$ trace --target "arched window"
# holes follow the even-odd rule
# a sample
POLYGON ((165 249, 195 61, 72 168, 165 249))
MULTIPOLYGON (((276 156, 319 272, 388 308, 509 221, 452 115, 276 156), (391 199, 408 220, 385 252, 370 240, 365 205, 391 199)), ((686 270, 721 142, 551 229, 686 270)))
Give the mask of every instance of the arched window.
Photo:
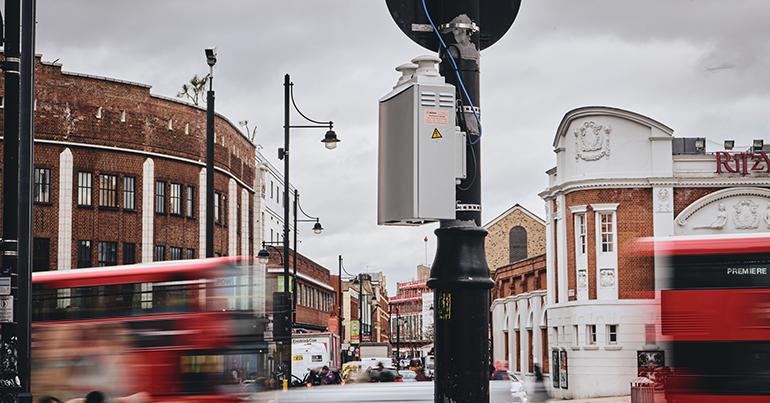
POLYGON ((527 231, 521 226, 515 226, 510 230, 509 237, 509 263, 513 263, 520 260, 527 258, 527 231))

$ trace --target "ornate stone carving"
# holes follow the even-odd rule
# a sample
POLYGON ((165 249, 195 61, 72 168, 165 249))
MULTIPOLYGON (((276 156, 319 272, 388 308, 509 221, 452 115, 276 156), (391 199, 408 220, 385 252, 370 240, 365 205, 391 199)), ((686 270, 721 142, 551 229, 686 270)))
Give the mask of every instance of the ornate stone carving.
POLYGON ((580 127, 574 130, 574 134, 576 138, 575 157, 576 161, 580 159, 587 161, 595 161, 605 156, 609 159, 610 151, 609 145, 610 143, 610 134, 612 130, 611 126, 607 125, 600 125, 590 120, 590 122, 586 122, 580 127))
POLYGON ((720 203, 718 206, 718 211, 717 216, 710 224, 692 227, 695 229, 702 229, 706 228, 713 229, 722 229, 727 221, 727 212, 724 203, 720 203))
POLYGON ((667 189, 661 189, 657 192, 658 200, 656 212, 671 212, 671 205, 670 194, 667 189))
POLYGON ((754 229, 758 227, 760 217, 757 211, 759 205, 748 199, 742 199, 741 201, 733 205, 735 210, 733 214, 733 219, 736 229, 754 229))
POLYGON ((766 210, 764 215, 764 219, 768 228, 770 228, 770 203, 768 203, 768 206, 766 210))
POLYGON ((615 274, 614 269, 600 269, 600 288, 611 288, 615 287, 615 274))
POLYGON ((586 289, 588 285, 587 275, 587 271, 585 270, 578 270, 577 275, 577 285, 578 289, 586 289))
POLYGON ((558 219, 560 218, 560 214, 561 208, 559 200, 555 200, 555 202, 553 214, 553 219, 558 219))

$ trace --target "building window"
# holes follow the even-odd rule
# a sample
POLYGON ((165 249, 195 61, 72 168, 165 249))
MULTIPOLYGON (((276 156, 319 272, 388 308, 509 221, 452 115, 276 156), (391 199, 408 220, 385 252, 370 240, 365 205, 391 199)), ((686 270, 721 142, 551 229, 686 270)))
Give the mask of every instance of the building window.
POLYGON ((222 197, 222 225, 227 226, 227 212, 228 208, 227 201, 227 196, 223 194, 222 197))
POLYGON ((46 271, 50 270, 50 242, 49 238, 33 238, 33 272, 46 271))
POLYGON ((613 221, 614 213, 610 212, 608 213, 600 213, 601 234, 602 246, 602 252, 614 252, 614 234, 613 221))
POLYGON ((574 337, 574 345, 579 345, 579 329, 578 325, 574 325, 573 327, 574 337))
POLYGON ((180 184, 172 183, 170 187, 170 197, 171 209, 170 213, 176 215, 182 215, 182 185, 180 184))
POLYGON ((117 242, 108 242, 98 241, 98 266, 100 267, 117 265, 117 242))
POLYGON ((135 262, 135 244, 133 243, 124 243, 123 246, 123 264, 134 264, 135 262))
POLYGON ((84 268, 91 267, 91 240, 78 240, 77 263, 77 268, 84 268))
POLYGON ((221 224, 220 205, 221 200, 221 196, 219 193, 215 193, 214 202, 214 215, 215 223, 220 224, 221 224))
POLYGON ((34 173, 34 203, 50 203, 50 169, 44 168, 35 168, 34 173))
POLYGON ((166 183, 162 181, 156 181, 156 213, 166 214, 166 183))
POLYGON ((596 344, 596 325, 587 325, 587 335, 586 333, 587 340, 587 344, 593 345, 596 344))
POLYGON ((131 210, 135 209, 135 177, 124 177, 123 188, 124 204, 123 202, 124 209, 131 210))
POLYGON ((78 206, 92 206, 92 173, 88 172, 78 172, 78 206))
POLYGON ((165 260, 165 246, 161 245, 156 245, 155 248, 155 260, 153 261, 161 261, 165 260))
POLYGON ((100 203, 99 201, 100 206, 111 207, 117 207, 117 176, 113 175, 102 174, 100 175, 101 179, 100 186, 100 203))
POLYGON ((513 263, 527 258, 527 231, 521 226, 514 226, 509 233, 509 263, 513 263))
POLYGON ((187 248, 186 253, 186 259, 195 259, 195 250, 190 248, 187 248))
POLYGON ((607 339, 608 344, 617 344, 617 330, 618 326, 616 325, 608 325, 607 327, 607 331, 608 341, 607 339))
POLYGON ((586 254, 587 241, 586 243, 587 238, 586 215, 584 214, 578 214, 574 217, 576 218, 577 234, 577 249, 579 254, 586 254))
POLYGON ((645 344, 650 345, 655 345, 656 343, 656 335, 657 331, 656 326, 655 324, 645 324, 645 344))
POLYGON ((186 215, 189 217, 194 217, 194 192, 195 188, 189 185, 186 189, 186 215))
POLYGON ((170 247, 170 260, 182 260, 183 258, 183 248, 179 247, 170 247))

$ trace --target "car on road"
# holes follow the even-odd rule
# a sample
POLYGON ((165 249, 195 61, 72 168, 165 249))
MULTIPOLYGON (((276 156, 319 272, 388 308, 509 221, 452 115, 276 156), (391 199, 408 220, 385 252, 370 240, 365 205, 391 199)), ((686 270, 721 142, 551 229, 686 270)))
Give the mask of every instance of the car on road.
POLYGON ((416 382, 417 373, 415 371, 409 370, 399 370, 398 373, 400 374, 402 378, 402 382, 416 382))

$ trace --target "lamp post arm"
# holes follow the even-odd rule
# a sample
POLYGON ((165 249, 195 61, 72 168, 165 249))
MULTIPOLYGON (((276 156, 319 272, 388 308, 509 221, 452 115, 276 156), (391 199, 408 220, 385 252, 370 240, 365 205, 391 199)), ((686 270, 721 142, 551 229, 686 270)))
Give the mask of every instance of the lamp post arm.
POLYGON ((295 102, 293 95, 293 83, 289 83, 289 90, 291 101, 292 104, 294 108, 299 114, 301 116, 306 120, 310 122, 314 123, 318 125, 324 126, 328 125, 330 129, 331 130, 333 126, 333 122, 332 121, 324 122, 314 120, 309 118, 300 111, 295 102))

